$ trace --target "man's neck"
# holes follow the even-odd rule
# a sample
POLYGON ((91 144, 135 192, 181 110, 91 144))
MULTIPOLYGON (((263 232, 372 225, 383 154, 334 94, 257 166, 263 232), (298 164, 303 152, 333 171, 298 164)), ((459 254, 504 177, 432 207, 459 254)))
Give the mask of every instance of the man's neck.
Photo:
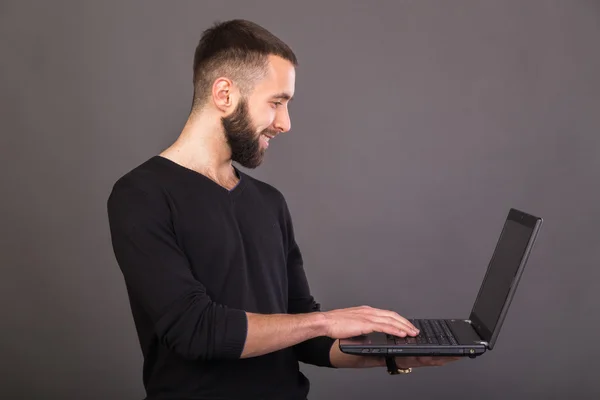
POLYGON ((195 122, 188 120, 178 139, 170 146, 160 153, 161 156, 194 171, 204 175, 218 184, 228 189, 233 188, 239 181, 231 161, 231 151, 222 131, 220 124, 211 124, 197 118, 195 122))

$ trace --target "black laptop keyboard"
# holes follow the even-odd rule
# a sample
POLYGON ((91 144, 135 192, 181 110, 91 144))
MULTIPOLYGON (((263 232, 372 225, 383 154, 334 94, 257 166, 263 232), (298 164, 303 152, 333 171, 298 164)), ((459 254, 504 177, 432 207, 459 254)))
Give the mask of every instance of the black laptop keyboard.
POLYGON ((409 336, 403 337, 392 336, 388 335, 388 337, 393 338, 396 344, 417 344, 452 345, 457 345, 458 343, 449 328, 445 320, 431 319, 411 319, 410 321, 420 332, 418 336, 414 337, 409 336))

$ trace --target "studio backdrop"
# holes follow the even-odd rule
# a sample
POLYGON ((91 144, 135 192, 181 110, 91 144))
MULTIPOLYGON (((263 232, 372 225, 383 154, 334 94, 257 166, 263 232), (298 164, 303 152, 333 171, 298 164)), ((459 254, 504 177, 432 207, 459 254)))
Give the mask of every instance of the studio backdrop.
POLYGON ((245 18, 263 25, 289 44, 299 57, 291 131, 272 142, 262 167, 247 172, 279 188, 288 200, 312 292, 326 310, 364 304, 394 310, 405 316, 467 318, 508 211, 511 206, 543 217, 545 222, 494 350, 477 360, 466 359, 441 368, 426 368, 405 376, 389 376, 384 369, 334 370, 301 365, 311 382, 310 399, 420 398, 517 399, 600 398, 598 371, 600 227, 600 3, 596 1, 255 1, 5 1, 0 2, 0 161, 2 221, 0 227, 0 399, 142 399, 142 360, 125 286, 110 245, 106 202, 115 179, 175 141, 192 105, 192 55, 202 31, 220 19, 245 18))

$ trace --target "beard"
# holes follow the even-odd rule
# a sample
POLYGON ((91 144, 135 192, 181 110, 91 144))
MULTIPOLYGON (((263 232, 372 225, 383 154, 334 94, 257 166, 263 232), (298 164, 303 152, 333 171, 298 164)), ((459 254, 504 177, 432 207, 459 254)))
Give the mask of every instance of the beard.
POLYGON ((237 162, 244 167, 252 169, 258 167, 263 161, 265 150, 260 148, 260 137, 262 133, 269 132, 266 128, 258 135, 250 117, 247 100, 242 98, 233 113, 228 116, 222 118, 222 124, 226 139, 230 147, 232 154, 232 161, 237 162))

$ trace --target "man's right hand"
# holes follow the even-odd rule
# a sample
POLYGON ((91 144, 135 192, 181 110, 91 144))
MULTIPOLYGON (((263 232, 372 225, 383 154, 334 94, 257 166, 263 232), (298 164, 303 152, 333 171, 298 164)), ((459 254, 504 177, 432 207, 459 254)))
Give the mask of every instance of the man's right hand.
POLYGON ((392 311, 379 309, 368 306, 355 307, 322 312, 326 319, 326 336, 337 339, 341 339, 368 334, 374 332, 381 332, 401 337, 418 335, 418 331, 414 325, 410 323, 407 319, 392 311))

